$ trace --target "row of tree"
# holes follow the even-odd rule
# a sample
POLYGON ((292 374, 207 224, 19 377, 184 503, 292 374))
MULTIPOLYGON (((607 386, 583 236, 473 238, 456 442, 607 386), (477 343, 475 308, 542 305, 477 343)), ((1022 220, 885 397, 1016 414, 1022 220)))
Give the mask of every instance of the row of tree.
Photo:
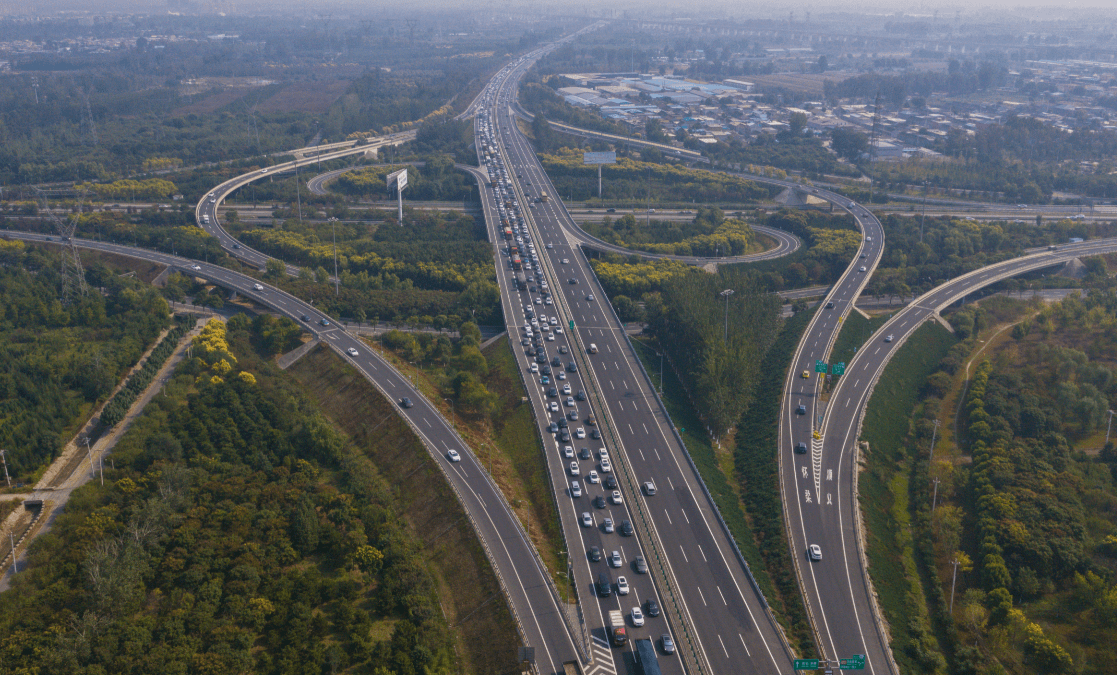
POLYGON ((179 341, 194 324, 194 316, 177 317, 176 324, 154 348, 139 370, 131 375, 123 386, 105 405, 100 415, 100 423, 105 428, 111 428, 121 421, 128 410, 143 391, 153 380, 156 374, 175 350, 179 341))

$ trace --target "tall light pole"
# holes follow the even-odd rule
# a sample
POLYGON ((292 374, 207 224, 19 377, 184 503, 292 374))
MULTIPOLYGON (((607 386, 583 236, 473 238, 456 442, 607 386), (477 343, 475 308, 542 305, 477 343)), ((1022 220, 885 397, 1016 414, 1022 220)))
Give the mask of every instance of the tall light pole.
POLYGON ((333 247, 333 251, 335 274, 335 297, 338 297, 339 293, 338 261, 336 247, 336 227, 337 217, 331 217, 333 247))
POLYGON ((724 330, 723 341, 727 346, 728 309, 728 303, 729 297, 736 292, 732 289, 726 289, 719 294, 725 298, 725 325, 724 330))
POLYGON ((951 614, 953 610, 953 604, 954 600, 957 569, 960 563, 956 558, 951 561, 951 563, 954 567, 952 581, 950 607, 951 614))
POLYGON ((929 465, 933 460, 933 456, 936 439, 937 435, 937 431, 941 423, 937 418, 933 422, 934 427, 932 439, 930 447, 930 452, 929 465))
POLYGON ((8 488, 12 487, 11 486, 11 482, 7 467, 6 460, 6 454, 7 450, 0 449, 0 459, 3 463, 4 473, 8 488))
MULTIPOLYGON (((1111 427, 1112 427, 1112 423, 1115 412, 1114 410, 1108 410, 1109 418, 1109 422, 1108 420, 1106 439, 1106 444, 1109 443, 1111 427)), ((5 466, 5 473, 6 471, 6 464, 5 466)), ((2 454, 1 450, 0 454, 2 454)))
POLYGON ((927 181, 924 181, 924 196, 922 214, 920 230, 920 243, 923 243, 924 226, 926 214, 927 194, 928 188, 927 181))
POLYGON ((933 479, 934 489, 932 509, 932 514, 934 513, 937 502, 937 492, 938 486, 941 480, 937 477, 933 479))

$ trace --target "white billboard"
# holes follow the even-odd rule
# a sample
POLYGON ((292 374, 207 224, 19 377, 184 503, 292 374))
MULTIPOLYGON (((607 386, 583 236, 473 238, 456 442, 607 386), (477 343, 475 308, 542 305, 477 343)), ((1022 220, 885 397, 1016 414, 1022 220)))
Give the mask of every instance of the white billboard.
POLYGON ((616 152, 585 152, 583 155, 583 160, 584 164, 616 164, 616 152))
POLYGON ((407 169, 405 168, 388 175, 386 179, 387 187, 390 190, 394 185, 399 191, 407 187, 407 169))

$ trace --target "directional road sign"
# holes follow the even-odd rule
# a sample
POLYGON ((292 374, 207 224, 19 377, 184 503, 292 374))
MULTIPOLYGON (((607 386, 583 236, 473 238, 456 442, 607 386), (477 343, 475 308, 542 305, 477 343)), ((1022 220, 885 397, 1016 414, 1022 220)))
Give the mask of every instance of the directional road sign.
POLYGON ((820 373, 828 373, 828 364, 821 360, 816 360, 815 368, 815 372, 820 373))
POLYGON ((838 362, 832 365, 831 372, 834 375, 844 375, 845 365, 847 365, 843 362, 838 362))
POLYGON ((855 655, 847 659, 839 659, 839 665, 839 670, 860 670, 865 668, 865 655, 855 655))
POLYGON ((794 670, 816 670, 819 666, 819 659, 794 659, 794 670))
POLYGON ((569 322, 569 328, 570 330, 574 330, 574 323, 571 319, 569 322))

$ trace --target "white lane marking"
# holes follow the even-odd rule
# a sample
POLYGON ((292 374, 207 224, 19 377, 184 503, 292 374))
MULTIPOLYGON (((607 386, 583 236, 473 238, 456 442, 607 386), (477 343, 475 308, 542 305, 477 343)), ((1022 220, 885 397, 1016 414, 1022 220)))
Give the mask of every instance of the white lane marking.
POLYGON ((698 549, 703 558, 704 561, 708 563, 708 561, 700 544, 697 544, 698 549))
POLYGON ((429 421, 426 417, 423 418, 423 420, 427 425, 428 427, 433 428, 429 421))
POLYGON ((629 424, 627 425, 630 431, 630 434, 634 435, 634 431, 631 425, 632 424, 629 424))
POLYGON ((649 432, 647 427, 646 424, 642 423, 642 425, 646 434, 650 435, 650 432, 649 432))
POLYGON ((655 452, 657 459, 661 461, 661 459, 657 449, 653 448, 654 453, 655 452))
POLYGON ((720 586, 717 586, 717 589, 722 600, 723 600, 723 604, 727 606, 727 602, 723 593, 720 588, 720 586))
POLYGON ((748 650, 747 645, 744 640, 742 635, 739 633, 738 635, 741 642, 745 650, 747 655, 751 658, 751 652, 748 650))
POLYGON ((680 546, 680 551, 681 551, 685 561, 689 564, 689 560, 686 555, 685 551, 682 546, 681 544, 680 546))
POLYGON ((724 652, 726 656, 726 658, 729 658, 728 652, 725 646, 724 642, 719 633, 718 637, 724 652))
POLYGON ((641 457, 642 461, 645 461, 646 463, 646 459, 645 457, 642 449, 637 450, 640 452, 641 457))
POLYGON ((685 512, 685 510, 681 510, 681 512, 688 525, 690 524, 689 518, 687 516, 685 512))
POLYGON ((703 593, 701 587, 698 587, 697 590, 699 591, 701 599, 702 599, 704 606, 708 606, 703 593))
POLYGON ((666 508, 665 509, 665 515, 670 525, 674 525, 673 524, 672 520, 671 520, 666 508))

